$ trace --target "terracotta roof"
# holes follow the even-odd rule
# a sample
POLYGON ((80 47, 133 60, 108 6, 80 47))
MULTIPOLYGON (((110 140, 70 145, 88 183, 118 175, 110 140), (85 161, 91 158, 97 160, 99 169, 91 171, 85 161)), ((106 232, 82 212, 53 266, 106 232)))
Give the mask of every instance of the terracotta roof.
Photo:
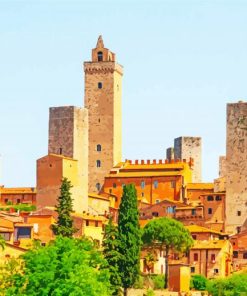
POLYGON ((229 243, 229 241, 227 240, 210 240, 198 241, 199 240, 195 241, 193 247, 190 249, 222 249, 225 245, 229 243))
POLYGON ((2 227, 0 225, 0 232, 14 232, 14 228, 2 227))
POLYGON ((77 161, 78 160, 69 157, 63 156, 65 155, 53 154, 49 154, 47 155, 42 157, 38 159, 38 161, 42 159, 46 158, 50 156, 61 159, 69 160, 73 161, 77 161))
POLYGON ((88 193, 88 197, 98 199, 100 199, 108 201, 110 200, 106 197, 99 194, 92 193, 88 193))
POLYGON ((32 187, 22 187, 10 188, 0 187, 0 193, 3 194, 35 194, 36 192, 36 188, 32 187))
POLYGON ((187 185, 187 189, 196 190, 213 190, 214 188, 214 184, 212 183, 188 183, 187 185))
POLYGON ((23 218, 22 217, 18 215, 13 213, 11 214, 4 212, 0 212, 0 218, 2 218, 6 220, 10 221, 14 223, 21 222, 23 222, 23 218))
POLYGON ((196 232, 199 233, 212 233, 220 235, 228 235, 221 232, 216 231, 208 228, 197 225, 189 225, 184 227, 186 228, 192 233, 196 232))

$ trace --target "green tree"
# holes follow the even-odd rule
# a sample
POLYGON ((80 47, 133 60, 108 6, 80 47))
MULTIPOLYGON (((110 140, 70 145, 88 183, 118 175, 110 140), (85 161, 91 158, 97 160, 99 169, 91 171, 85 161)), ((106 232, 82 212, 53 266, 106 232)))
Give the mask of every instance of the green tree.
POLYGON ((118 266, 119 264, 120 257, 119 248, 118 231, 117 226, 113 225, 112 217, 110 217, 109 221, 105 228, 103 243, 103 250, 104 258, 107 260, 109 268, 111 286, 112 284, 113 295, 119 295, 122 282, 121 284, 121 279, 118 266))
POLYGON ((152 220, 145 225, 142 238, 144 244, 148 245, 152 245, 159 244, 163 248, 165 257, 165 281, 164 288, 167 288, 168 282, 168 258, 171 251, 180 252, 184 252, 188 250, 193 244, 193 240, 189 232, 183 225, 183 224, 173 219, 164 217, 152 220))
POLYGON ((197 290, 201 290, 202 291, 206 290, 207 281, 208 281, 206 277, 202 275, 198 274, 194 275, 192 275, 191 279, 190 288, 197 290))
POLYGON ((139 274, 140 270, 139 266, 140 264, 140 257, 141 235, 139 223, 139 216, 136 191, 134 184, 130 184, 123 187, 123 194, 120 205, 119 210, 118 224, 119 238, 119 249, 121 256, 119 263, 119 269, 124 290, 124 295, 127 295, 127 288, 133 286, 139 274))
POLYGON ((56 211, 58 214, 57 224, 51 226, 55 235, 61 235, 65 237, 72 237, 76 230, 73 226, 73 220, 71 216, 71 214, 73 211, 73 206, 70 189, 72 188, 71 182, 66 178, 63 178, 62 181, 60 191, 60 195, 58 198, 56 207, 56 211))
POLYGON ((96 249, 91 241, 84 238, 80 239, 76 239, 58 236, 55 240, 45 247, 37 248, 29 251, 22 256, 24 263, 23 273, 16 273, 12 278, 13 285, 6 290, 6 296, 44 296, 48 295, 57 296, 99 296, 107 296, 111 295, 110 274, 106 267, 107 263, 102 254, 96 249))
POLYGON ((5 247, 5 240, 2 236, 1 234, 0 236, 0 247, 3 251, 5 247))

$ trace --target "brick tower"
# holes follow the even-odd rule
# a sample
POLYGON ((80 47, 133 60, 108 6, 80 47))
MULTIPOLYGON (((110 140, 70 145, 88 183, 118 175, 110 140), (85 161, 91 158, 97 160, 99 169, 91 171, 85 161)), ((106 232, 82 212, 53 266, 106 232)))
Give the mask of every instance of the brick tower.
POLYGON ((101 36, 99 36, 96 47, 92 51, 92 60, 88 62, 84 62, 85 82, 85 101, 84 106, 88 109, 89 143, 89 149, 88 153, 89 157, 88 175, 89 185, 89 192, 98 192, 101 188, 104 182, 104 178, 109 172, 112 167, 122 160, 122 117, 121 108, 122 86, 122 81, 123 69, 121 65, 117 64, 115 54, 105 47, 101 36))
POLYGON ((201 181, 201 138, 199 137, 179 137, 174 140, 174 157, 176 160, 179 159, 181 160, 186 159, 188 162, 190 158, 193 158, 194 162, 194 166, 192 179, 193 183, 200 183, 201 181))
POLYGON ((242 102, 227 104, 227 134, 226 157, 226 230, 229 232, 234 232, 239 231, 247 216, 247 102, 242 102))

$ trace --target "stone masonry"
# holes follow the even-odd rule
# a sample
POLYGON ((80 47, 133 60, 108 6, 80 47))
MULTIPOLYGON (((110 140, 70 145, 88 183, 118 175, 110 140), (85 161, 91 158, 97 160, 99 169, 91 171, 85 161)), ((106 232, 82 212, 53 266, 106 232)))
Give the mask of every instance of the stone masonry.
POLYGON ((82 201, 76 201, 73 203, 81 205, 78 210, 79 213, 83 208, 87 210, 87 206, 88 182, 88 113, 87 109, 73 106, 66 106, 64 107, 56 107, 50 108, 49 127, 49 136, 48 153, 53 154, 62 155, 74 159, 78 161, 78 169, 79 179, 82 194, 78 197, 82 201))
POLYGON ((226 231, 233 232, 239 231, 247 216, 247 102, 240 102, 227 104, 227 135, 226 158, 226 231))
POLYGON ((172 147, 170 147, 166 149, 166 160, 167 158, 170 162, 173 158, 174 160, 174 148, 172 147))
POLYGON ((100 36, 97 43, 96 48, 92 50, 92 61, 84 63, 85 81, 85 106, 88 110, 89 136, 89 166, 88 168, 89 192, 99 192, 104 182, 104 178, 115 165, 122 160, 122 115, 121 108, 122 86, 122 80, 123 70, 121 66, 115 62, 115 54, 104 47, 102 37, 100 36))
POLYGON ((199 137, 179 137, 174 140, 174 156, 175 160, 179 159, 181 160, 186 159, 186 161, 189 161, 191 157, 194 161, 194 166, 192 180, 193 183, 200 183, 201 181, 201 138, 199 137))

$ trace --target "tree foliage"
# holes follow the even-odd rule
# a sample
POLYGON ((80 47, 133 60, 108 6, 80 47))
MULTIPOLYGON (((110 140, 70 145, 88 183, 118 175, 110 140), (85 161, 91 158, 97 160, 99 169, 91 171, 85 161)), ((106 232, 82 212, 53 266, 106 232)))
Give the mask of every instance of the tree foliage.
POLYGON ((2 235, 0 235, 0 247, 3 251, 5 247, 5 245, 6 243, 4 237, 3 239, 2 235))
POLYGON ((61 235, 65 237, 72 237, 76 230, 73 226, 73 220, 71 216, 71 214, 73 211, 73 206, 70 189, 72 188, 71 182, 66 178, 63 178, 62 181, 60 191, 60 195, 58 198, 56 208, 56 212, 58 213, 58 217, 57 222, 56 224, 52 226, 53 231, 55 235, 61 235))
POLYGON ((240 296, 247 295, 247 273, 242 273, 240 274, 236 274, 224 279, 213 279, 208 281, 207 284, 206 288, 209 293, 213 296, 219 296, 217 295, 226 296, 240 296))
POLYGON ((142 237, 144 244, 151 245, 160 244, 164 250, 166 259, 165 264, 165 283, 164 287, 167 288, 168 280, 168 257, 171 251, 180 252, 184 252, 188 250, 193 244, 193 240, 188 230, 184 226, 183 224, 173 219, 165 217, 161 217, 163 218, 158 218, 150 221, 146 224, 144 228, 142 237))
POLYGON ((109 268, 111 286, 112 284, 113 295, 118 295, 120 291, 121 285, 121 279, 119 271, 119 266, 118 268, 120 258, 121 258, 119 251, 119 247, 118 230, 117 226, 113 225, 112 217, 110 217, 109 221, 105 228, 103 243, 103 250, 104 258, 107 260, 109 268))
POLYGON ((106 262, 101 253, 95 249, 93 243, 86 239, 73 239, 59 236, 47 246, 34 249, 29 251, 23 255, 24 265, 23 272, 11 276, 13 285, 7 289, 6 294, 8 296, 12 295, 21 296, 43 296, 47 295, 58 296, 99 296, 97 295, 106 296, 111 295, 109 277, 110 277, 108 269, 106 267, 106 262))
POLYGON ((118 223, 119 239, 120 243, 119 246, 119 250, 121 254, 121 258, 119 262, 119 269, 121 277, 125 295, 126 295, 127 288, 133 286, 139 274, 140 254, 141 239, 139 221, 139 216, 136 191, 134 184, 130 184, 123 187, 123 194, 120 205, 119 212, 118 223))

